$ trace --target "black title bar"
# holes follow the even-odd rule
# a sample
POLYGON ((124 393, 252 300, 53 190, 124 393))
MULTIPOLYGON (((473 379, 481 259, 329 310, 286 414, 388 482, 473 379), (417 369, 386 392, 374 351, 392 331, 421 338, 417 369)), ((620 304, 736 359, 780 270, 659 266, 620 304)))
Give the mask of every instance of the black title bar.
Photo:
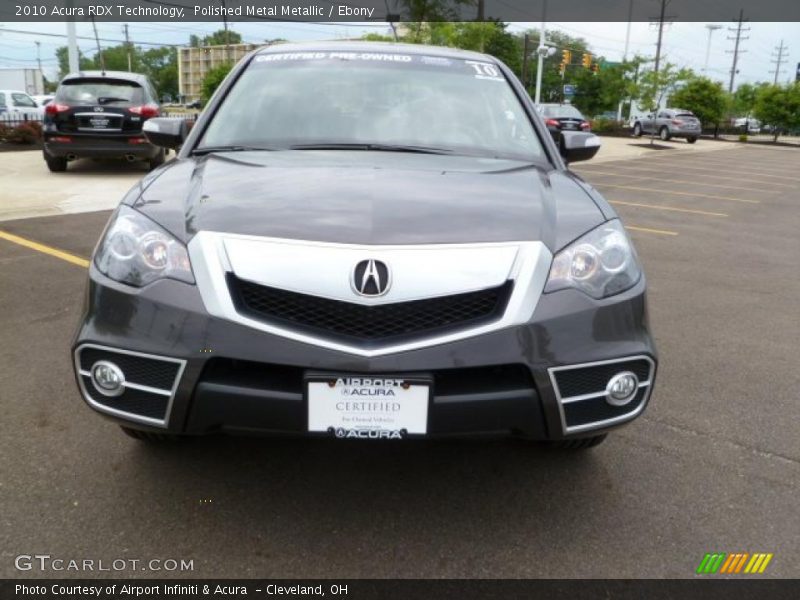
MULTIPOLYGON (((645 22, 658 18, 662 0, 527 0, 227 0, 223 2, 216 0, 3 0, 0 4, 0 21, 86 21, 90 20, 115 22, 158 21, 170 22, 229 21, 344 22, 454 21, 493 20, 517 22, 609 21, 614 22, 634 21, 645 22)), ((707 22, 733 21, 743 15, 746 20, 766 22, 800 22, 800 0, 668 0, 665 12, 670 21, 707 22)))

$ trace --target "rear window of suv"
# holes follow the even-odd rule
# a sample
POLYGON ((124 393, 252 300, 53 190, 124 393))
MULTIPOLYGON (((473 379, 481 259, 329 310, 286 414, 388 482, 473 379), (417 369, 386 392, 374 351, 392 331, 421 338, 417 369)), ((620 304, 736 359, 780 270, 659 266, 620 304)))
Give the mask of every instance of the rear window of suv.
POLYGON ((56 95, 56 102, 71 105, 93 105, 128 106, 140 105, 145 103, 144 89, 136 83, 131 81, 87 78, 70 80, 61 84, 56 95))

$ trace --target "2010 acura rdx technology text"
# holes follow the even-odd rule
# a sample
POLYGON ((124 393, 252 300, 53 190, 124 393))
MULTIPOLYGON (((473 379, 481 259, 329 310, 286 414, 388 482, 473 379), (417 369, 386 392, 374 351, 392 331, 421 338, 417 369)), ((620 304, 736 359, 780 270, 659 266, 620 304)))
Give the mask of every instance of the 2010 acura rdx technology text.
POLYGON ((177 158, 148 175, 128 193, 108 223, 90 266, 87 307, 72 349, 80 392, 91 407, 117 421, 129 434, 146 439, 216 432, 254 432, 385 439, 499 433, 571 447, 589 447, 601 441, 608 430, 638 416, 645 408, 654 383, 657 355, 647 322, 644 276, 633 247, 614 211, 595 190, 566 169, 565 161, 590 159, 598 150, 599 140, 590 133, 564 131, 559 150, 520 84, 503 64, 486 55, 433 47, 356 43, 275 46, 251 53, 232 70, 188 136, 183 120, 152 118, 143 127, 152 144, 180 149, 177 158))

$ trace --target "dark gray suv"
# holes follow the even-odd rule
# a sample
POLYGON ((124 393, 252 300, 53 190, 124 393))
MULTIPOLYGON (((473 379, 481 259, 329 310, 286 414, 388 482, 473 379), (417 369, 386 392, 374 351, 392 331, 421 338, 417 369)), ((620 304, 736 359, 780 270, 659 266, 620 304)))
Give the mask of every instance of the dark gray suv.
POLYGON ((282 45, 256 51, 241 60, 213 97, 189 135, 182 120, 153 118, 143 127, 152 143, 179 149, 178 158, 148 175, 124 197, 102 236, 90 268, 86 310, 72 348, 78 386, 85 401, 139 439, 156 439, 215 432, 281 434, 381 440, 498 433, 570 447, 593 447, 610 430, 643 412, 655 383, 656 353, 647 320, 645 279, 634 248, 613 208, 591 187, 567 169, 564 161, 590 159, 600 145, 591 133, 567 132, 559 151, 521 85, 503 64, 486 55, 435 47, 356 43, 326 43, 313 45, 282 45))

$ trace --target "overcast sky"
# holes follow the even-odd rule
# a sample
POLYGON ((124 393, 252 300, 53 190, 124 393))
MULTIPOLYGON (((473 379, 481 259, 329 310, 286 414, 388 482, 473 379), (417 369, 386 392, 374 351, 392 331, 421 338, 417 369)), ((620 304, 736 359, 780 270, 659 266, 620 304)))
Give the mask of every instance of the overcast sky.
MULTIPOLYGON (((789 48, 779 81, 794 80, 794 73, 800 58, 800 23, 750 23, 741 47, 745 52, 741 55, 736 83, 772 80, 775 66, 771 61, 781 38, 789 48)), ((39 41, 43 67, 46 75, 54 78, 57 71, 55 48, 65 44, 65 38, 36 35, 32 33, 66 34, 65 23, 0 23, 0 67, 34 67, 37 58, 35 41, 39 41), (21 30, 29 33, 8 30, 21 30)), ((267 39, 282 38, 294 41, 322 40, 359 37, 366 32, 383 32, 389 29, 382 24, 286 23, 245 22, 233 23, 231 27, 242 34, 245 41, 258 43, 267 39)), ((708 35, 706 24, 680 22, 667 27, 664 39, 665 60, 701 71, 704 65, 708 35)), ((584 37, 594 51, 610 60, 621 60, 624 51, 627 23, 595 23, 570 22, 548 24, 548 28, 560 30, 573 36, 584 37)), ((134 43, 164 44, 185 44, 191 34, 202 35, 221 28, 221 23, 157 23, 129 23, 129 36, 134 43)), ((723 28, 713 32, 708 75, 727 83, 733 56, 725 51, 733 49, 732 32, 728 30, 733 23, 716 23, 723 28)), ((656 29, 648 23, 632 23, 630 54, 655 55, 656 29)), ((123 40, 122 23, 97 23, 98 37, 123 40)), ((97 50, 93 40, 83 39, 78 42, 83 53, 92 54, 97 50)), ((538 29, 539 23, 510 23, 511 31, 523 31, 530 28, 538 29)), ((91 23, 77 23, 78 36, 92 37, 91 23)), ((102 42, 101 46, 115 46, 115 42, 102 42)))

